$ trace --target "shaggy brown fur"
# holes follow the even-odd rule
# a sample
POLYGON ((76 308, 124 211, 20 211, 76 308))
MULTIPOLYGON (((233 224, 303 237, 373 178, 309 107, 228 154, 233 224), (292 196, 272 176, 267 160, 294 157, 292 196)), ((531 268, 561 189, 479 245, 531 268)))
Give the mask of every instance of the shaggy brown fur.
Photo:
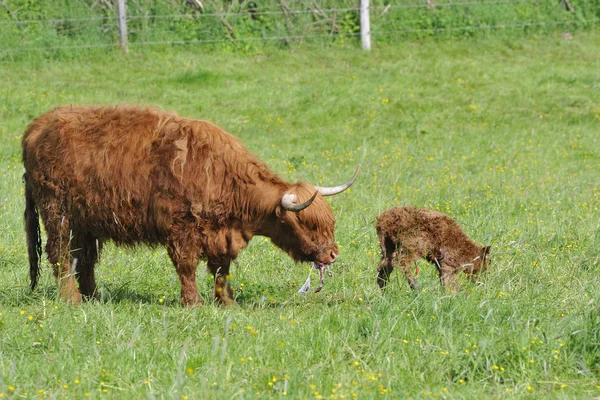
POLYGON ((480 246, 473 242, 453 219, 439 212, 411 207, 397 207, 384 212, 377 218, 376 229, 382 253, 382 258, 378 266, 378 274, 377 281, 380 287, 384 288, 393 269, 398 268, 403 272, 411 288, 415 289, 418 284, 411 270, 412 264, 419 258, 423 258, 435 265, 438 269, 441 282, 447 287, 456 285, 456 277, 459 272, 464 272, 474 280, 477 274, 482 272, 488 267, 490 246, 480 246))
POLYGON ((247 151, 237 139, 209 122, 182 118, 175 114, 132 106, 94 107, 62 106, 40 116, 29 125, 22 139, 26 204, 25 215, 32 289, 37 283, 41 250, 38 216, 39 211, 48 235, 46 250, 60 286, 61 297, 74 302, 95 295, 94 267, 103 241, 112 240, 118 244, 133 245, 137 243, 164 244, 175 266, 181 285, 181 303, 188 305, 201 303, 196 284, 196 267, 201 258, 206 259, 210 271, 215 277, 215 297, 225 305, 234 303, 233 293, 227 282, 231 262, 254 235, 265 235, 296 261, 314 261, 327 264, 334 262, 339 253, 334 238, 335 219, 327 202, 319 194, 309 207, 299 212, 286 211, 280 201, 285 193, 295 194, 298 203, 308 200, 315 192, 314 186, 301 182, 294 184, 286 182, 270 171, 265 164, 247 151))

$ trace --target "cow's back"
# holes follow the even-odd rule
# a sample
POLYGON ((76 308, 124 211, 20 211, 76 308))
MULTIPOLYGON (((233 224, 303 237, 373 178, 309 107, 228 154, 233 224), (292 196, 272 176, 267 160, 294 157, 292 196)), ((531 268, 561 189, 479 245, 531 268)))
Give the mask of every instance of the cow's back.
POLYGON ((43 215, 43 207, 60 207, 69 219, 74 229, 86 230, 100 238, 110 238, 119 242, 132 243, 139 241, 158 241, 160 234, 149 208, 155 200, 151 198, 155 170, 159 164, 152 154, 153 142, 157 142, 158 127, 168 115, 156 111, 126 106, 104 107, 76 107, 66 106, 56 108, 34 120, 28 127, 23 137, 23 160, 28 179, 34 190, 34 195, 43 215))

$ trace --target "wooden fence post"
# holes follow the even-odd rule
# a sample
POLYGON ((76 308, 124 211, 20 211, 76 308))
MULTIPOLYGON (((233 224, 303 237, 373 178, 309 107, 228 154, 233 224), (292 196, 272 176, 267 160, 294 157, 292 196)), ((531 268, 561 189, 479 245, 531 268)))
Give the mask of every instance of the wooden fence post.
POLYGON ((370 50, 371 48, 370 26, 369 5, 369 0, 360 0, 360 28, 362 47, 365 50, 370 50))
POLYGON ((126 7, 125 0, 118 0, 118 17, 120 37, 120 45, 122 50, 127 53, 128 51, 128 37, 127 26, 126 11, 126 7))

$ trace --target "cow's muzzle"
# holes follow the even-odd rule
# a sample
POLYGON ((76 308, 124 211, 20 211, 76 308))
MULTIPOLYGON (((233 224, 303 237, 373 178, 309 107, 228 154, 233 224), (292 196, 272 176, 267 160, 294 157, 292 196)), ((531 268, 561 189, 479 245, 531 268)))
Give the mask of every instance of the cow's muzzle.
POLYGON ((324 265, 328 265, 333 263, 337 260, 338 256, 338 253, 334 250, 328 250, 320 252, 317 256, 315 260, 315 264, 319 266, 324 265))

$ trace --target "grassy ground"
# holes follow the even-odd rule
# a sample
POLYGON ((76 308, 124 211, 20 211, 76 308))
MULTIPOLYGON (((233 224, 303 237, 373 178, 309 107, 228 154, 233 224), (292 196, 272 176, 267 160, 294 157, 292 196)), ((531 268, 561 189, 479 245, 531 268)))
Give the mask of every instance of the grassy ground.
MULTIPOLYGON (((107 54, 89 59, 4 63, 0 68, 0 267, 0 398, 234 398, 267 397, 358 399, 392 397, 493 398, 590 398, 600 396, 600 146, 600 37, 582 33, 569 42, 556 37, 484 41, 407 43, 366 53, 356 49, 315 48, 246 56, 202 53, 202 48, 107 54), (19 138, 29 120, 57 104, 99 104, 125 102, 154 105, 188 116, 212 120, 241 138, 248 148, 289 180, 303 179, 318 184, 338 184, 349 177, 357 164, 363 165, 359 180, 348 192, 332 199, 341 254, 321 294, 296 295, 307 274, 308 265, 297 265, 261 236, 254 239, 233 270, 239 306, 227 310, 210 303, 195 310, 178 306, 179 284, 164 248, 127 250, 108 245, 97 271, 102 300, 74 307, 59 300, 48 264, 36 292, 30 293, 22 222, 23 202, 19 138), (419 264, 422 289, 413 293, 396 273, 384 295, 374 282, 379 254, 373 220, 383 209, 405 204, 436 209, 455 217, 474 241, 493 244, 494 262, 480 287, 462 281, 460 292, 451 295, 441 290, 432 265, 419 264)), ((198 283, 203 298, 210 299, 212 282, 203 274, 198 283)))

